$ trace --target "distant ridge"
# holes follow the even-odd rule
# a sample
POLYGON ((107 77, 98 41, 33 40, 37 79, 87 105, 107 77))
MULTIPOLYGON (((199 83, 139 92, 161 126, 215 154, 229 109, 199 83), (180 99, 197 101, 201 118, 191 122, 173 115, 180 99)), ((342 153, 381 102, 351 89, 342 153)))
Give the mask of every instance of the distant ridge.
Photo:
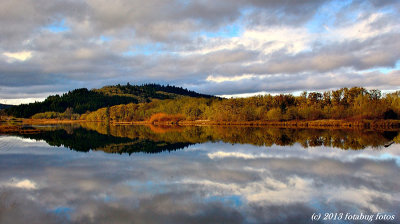
POLYGON ((105 86, 99 89, 95 89, 89 90, 85 88, 77 89, 61 95, 53 95, 48 97, 42 102, 38 102, 10 107, 6 109, 7 114, 17 117, 22 117, 27 118, 37 113, 41 113, 49 111, 60 112, 64 112, 67 108, 71 108, 74 113, 82 114, 88 111, 94 111, 100 108, 122 104, 135 103, 149 102, 155 99, 173 99, 181 97, 198 97, 211 98, 211 95, 202 94, 179 87, 167 85, 152 84, 134 85, 128 83, 124 85, 105 86))
POLYGON ((1 104, 0 102, 0 109, 6 109, 14 106, 15 105, 1 104))

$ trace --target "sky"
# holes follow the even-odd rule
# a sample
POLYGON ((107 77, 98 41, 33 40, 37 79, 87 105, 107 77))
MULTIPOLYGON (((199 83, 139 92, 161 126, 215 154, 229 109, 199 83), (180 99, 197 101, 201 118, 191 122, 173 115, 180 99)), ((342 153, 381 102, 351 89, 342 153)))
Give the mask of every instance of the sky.
POLYGON ((400 89, 400 0, 373 0, 369 1, 353 0, 334 1, 324 0, 196 0, 117 0, 113 1, 99 0, 0 0, 0 103, 18 104, 41 100, 49 95, 62 93, 78 88, 99 88, 105 85, 154 83, 176 85, 202 93, 227 96, 248 95, 263 93, 292 93, 302 91, 321 91, 354 86, 361 86, 371 89, 377 88, 386 91, 400 89))

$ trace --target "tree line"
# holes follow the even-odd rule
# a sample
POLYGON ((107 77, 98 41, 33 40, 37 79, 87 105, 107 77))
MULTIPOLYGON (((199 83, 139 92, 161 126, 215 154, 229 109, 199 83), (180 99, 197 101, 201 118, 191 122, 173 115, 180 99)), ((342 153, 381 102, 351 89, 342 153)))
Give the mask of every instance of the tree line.
POLYGON ((98 92, 84 88, 71 91, 62 95, 56 95, 47 97, 43 102, 38 102, 26 104, 23 104, 6 109, 6 114, 16 117, 20 117, 27 118, 38 113, 50 112, 56 112, 60 113, 65 112, 67 108, 71 108, 75 113, 81 114, 87 111, 93 111, 103 107, 116 105, 121 104, 125 104, 139 101, 131 97, 121 96, 107 96, 98 92))
POLYGON ((173 116, 179 115, 184 120, 190 121, 199 120, 206 120, 222 122, 259 121, 280 121, 303 120, 338 119, 358 120, 369 119, 399 119, 400 111, 400 91, 388 94, 382 94, 380 90, 370 90, 360 87, 355 87, 351 88, 343 88, 336 90, 321 92, 304 92, 299 96, 295 96, 290 94, 270 95, 262 95, 245 98, 232 98, 228 99, 214 98, 201 98, 183 97, 174 99, 160 100, 156 100, 146 103, 132 103, 102 108, 93 112, 82 114, 81 119, 92 121, 110 121, 115 122, 148 121, 156 114, 161 113, 173 116))

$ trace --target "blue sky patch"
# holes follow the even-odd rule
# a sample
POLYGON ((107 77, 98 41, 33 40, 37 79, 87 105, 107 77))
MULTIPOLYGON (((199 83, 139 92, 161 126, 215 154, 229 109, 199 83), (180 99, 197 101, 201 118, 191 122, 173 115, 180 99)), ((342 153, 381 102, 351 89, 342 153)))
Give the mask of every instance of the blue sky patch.
POLYGON ((112 40, 112 38, 107 36, 101 35, 100 38, 101 41, 104 42, 108 42, 112 40))
POLYGON ((135 45, 129 50, 123 53, 124 56, 146 55, 154 55, 159 54, 164 52, 163 48, 163 44, 159 43, 154 43, 152 44, 135 45))
POLYGON ((334 18, 336 18, 336 14, 346 6, 351 3, 351 0, 346 0, 344 1, 333 1, 317 10, 317 12, 311 20, 306 24, 306 28, 307 28, 309 32, 314 33, 324 32, 327 31, 327 28, 334 26, 335 21, 334 18))
POLYGON ((55 33, 58 33, 68 31, 70 30, 69 27, 67 27, 65 23, 65 19, 62 19, 62 20, 55 22, 49 25, 44 27, 45 29, 55 33))
POLYGON ((237 24, 233 24, 224 27, 215 32, 201 32, 200 35, 203 35, 209 38, 217 38, 215 37, 226 38, 239 37, 243 32, 243 28, 239 25, 237 24))
POLYGON ((67 217, 65 218, 70 219, 70 217, 71 213, 75 210, 69 207, 56 207, 56 208, 50 211, 51 212, 57 215, 63 217, 67 217))
POLYGON ((243 199, 238 195, 230 195, 222 196, 216 195, 218 196, 211 196, 205 199, 206 202, 211 202, 215 201, 220 202, 227 204, 234 205, 232 206, 238 207, 242 205, 243 205, 243 199))

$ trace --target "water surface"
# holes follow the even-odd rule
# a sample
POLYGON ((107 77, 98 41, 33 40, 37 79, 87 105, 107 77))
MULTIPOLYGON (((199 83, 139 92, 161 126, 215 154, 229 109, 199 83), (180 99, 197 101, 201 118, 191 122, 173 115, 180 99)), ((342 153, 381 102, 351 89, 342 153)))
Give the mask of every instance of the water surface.
MULTIPOLYGON (((336 213, 369 214, 383 213, 395 215, 394 223, 398 222, 400 207, 400 150, 398 132, 339 130, 310 130, 220 127, 176 127, 172 130, 164 127, 128 126, 111 126, 96 124, 38 127, 45 131, 35 135, 0 136, 0 223, 311 223, 311 214, 329 212, 336 213)), ((336 223, 353 223, 345 220, 336 223)))

